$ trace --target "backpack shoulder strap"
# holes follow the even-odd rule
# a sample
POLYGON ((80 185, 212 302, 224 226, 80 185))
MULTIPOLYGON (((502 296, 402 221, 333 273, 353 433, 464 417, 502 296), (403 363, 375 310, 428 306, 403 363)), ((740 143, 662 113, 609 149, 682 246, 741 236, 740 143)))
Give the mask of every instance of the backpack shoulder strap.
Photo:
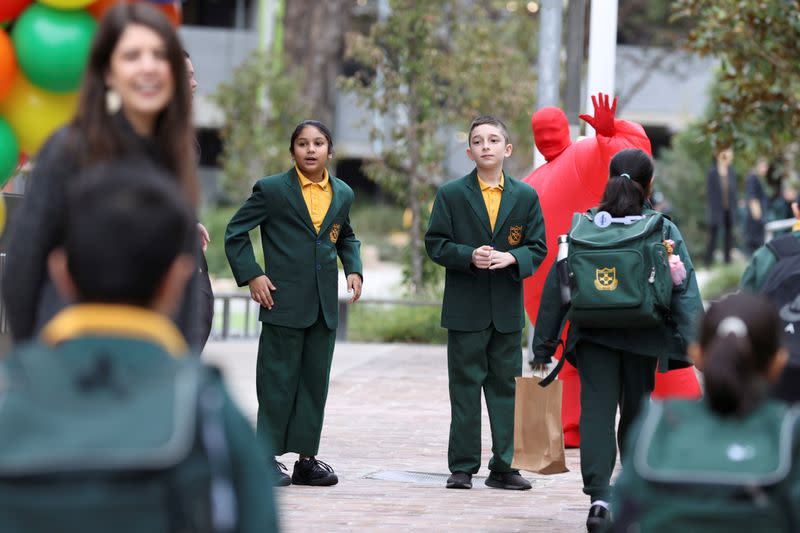
POLYGON ((767 248, 775 255, 778 260, 795 255, 800 254, 800 239, 790 234, 772 240, 766 244, 767 248))

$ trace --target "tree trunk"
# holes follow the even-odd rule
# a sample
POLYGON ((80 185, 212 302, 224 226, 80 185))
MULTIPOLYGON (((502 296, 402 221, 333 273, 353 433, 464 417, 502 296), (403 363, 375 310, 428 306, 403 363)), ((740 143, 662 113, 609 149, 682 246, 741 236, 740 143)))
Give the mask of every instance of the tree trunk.
POLYGON ((341 70, 341 63, 344 52, 344 38, 351 16, 352 0, 286 0, 284 23, 284 48, 288 59, 294 66, 302 68, 305 78, 304 85, 300 88, 304 99, 310 103, 313 117, 331 126, 334 113, 336 82, 341 70))
POLYGON ((409 170, 409 189, 408 206, 412 215, 410 231, 411 283, 411 293, 418 296, 423 288, 423 246, 421 226, 421 206, 419 190, 420 177, 418 175, 418 169, 421 157, 418 135, 414 128, 418 122, 418 113, 413 98, 408 107, 409 122, 407 138, 409 158, 408 164, 409 170))

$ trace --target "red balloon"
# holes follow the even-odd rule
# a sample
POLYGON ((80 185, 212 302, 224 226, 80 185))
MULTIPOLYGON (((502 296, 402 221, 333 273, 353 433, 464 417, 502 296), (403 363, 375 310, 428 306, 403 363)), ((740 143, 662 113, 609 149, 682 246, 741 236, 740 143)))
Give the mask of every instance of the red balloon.
POLYGON ((182 17, 182 13, 181 4, 178 2, 172 2, 174 3, 166 4, 161 3, 153 4, 159 9, 166 14, 167 17, 173 25, 176 27, 180 25, 182 17))
MULTIPOLYGON (((182 10, 180 1, 158 2, 149 2, 142 0, 142 3, 149 3, 163 12, 174 26, 179 26, 182 19, 182 10)), ((106 11, 118 3, 124 2, 131 3, 136 3, 140 0, 97 0, 86 8, 98 21, 102 18, 106 11)))
POLYGON ((16 18, 33 0, 2 0, 0 3, 0 23, 8 22, 16 18))
POLYGON ((121 2, 125 0, 98 0, 85 8, 95 19, 100 20, 108 9, 112 7, 116 4, 121 2))
POLYGON ((12 41, 6 32, 0 28, 0 101, 4 100, 14 83, 16 79, 19 69, 15 56, 12 41))

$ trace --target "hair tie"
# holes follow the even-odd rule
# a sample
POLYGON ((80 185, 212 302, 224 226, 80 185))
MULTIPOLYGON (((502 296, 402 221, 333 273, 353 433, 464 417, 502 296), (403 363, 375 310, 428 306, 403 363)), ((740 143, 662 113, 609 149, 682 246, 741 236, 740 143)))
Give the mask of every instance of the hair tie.
POLYGON ((627 173, 623 173, 619 175, 629 180, 631 179, 630 175, 627 173))
POLYGON ((734 316, 729 316, 720 321, 716 330, 717 336, 722 337, 733 335, 738 338, 748 338, 748 330, 746 325, 741 318, 734 316))

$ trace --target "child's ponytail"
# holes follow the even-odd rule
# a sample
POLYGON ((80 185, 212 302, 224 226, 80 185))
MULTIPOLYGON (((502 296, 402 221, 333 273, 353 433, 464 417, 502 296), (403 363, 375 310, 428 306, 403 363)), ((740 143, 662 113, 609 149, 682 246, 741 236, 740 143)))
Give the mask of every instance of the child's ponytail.
POLYGON ((627 149, 619 152, 612 158, 609 169, 610 176, 601 202, 598 207, 598 211, 606 211, 615 217, 641 214, 648 192, 653 173, 653 163, 649 156, 643 151, 639 149, 627 149))
POLYGON ((705 396, 712 410, 722 416, 743 416, 750 412, 768 393, 766 375, 773 358, 780 347, 780 321, 772 304, 760 296, 749 294, 735 294, 712 304, 701 323, 700 342, 703 355, 702 362, 705 386, 705 396))

